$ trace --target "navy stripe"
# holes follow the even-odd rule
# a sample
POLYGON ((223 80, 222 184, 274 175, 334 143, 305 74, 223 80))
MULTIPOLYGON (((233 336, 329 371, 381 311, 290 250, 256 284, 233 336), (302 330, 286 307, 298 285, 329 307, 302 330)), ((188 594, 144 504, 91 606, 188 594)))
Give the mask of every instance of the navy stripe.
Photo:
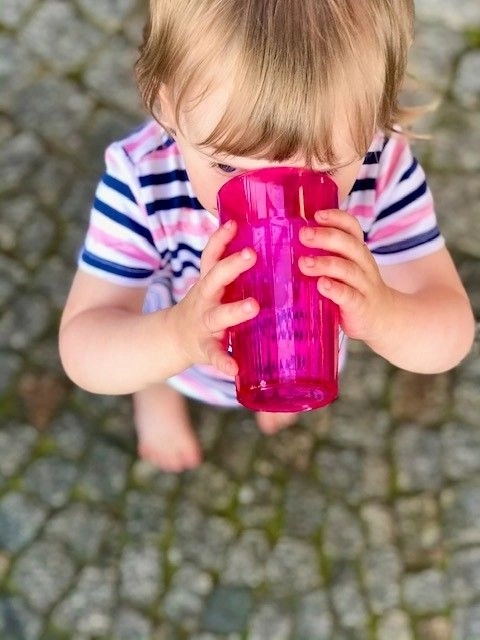
POLYGON ((427 186, 424 180, 421 185, 416 189, 412 192, 406 195, 405 197, 394 203, 390 206, 382 210, 377 217, 376 220, 382 219, 397 212, 406 207, 410 204, 423 196, 427 191, 427 186))
POLYGON ((387 245, 385 245, 371 250, 373 254, 383 255, 387 254, 398 253, 421 245, 431 241, 440 236, 440 231, 436 226, 431 229, 415 236, 387 245))
POLYGON ((105 216, 146 239, 153 247, 156 247, 149 229, 146 228, 130 218, 130 217, 114 209, 96 197, 94 201, 93 206, 97 211, 105 216))
POLYGON ((369 151, 365 156, 363 162, 364 165, 369 165, 378 164, 381 156, 381 151, 369 151))
POLYGON ((418 164, 417 160, 414 157, 411 165, 404 173, 401 177, 399 181, 400 182, 401 182, 409 178, 417 168, 418 164))
POLYGON ((102 178, 102 182, 107 186, 111 188, 124 196, 132 202, 136 204, 136 200, 133 194, 128 185, 120 181, 109 174, 105 173, 102 178))
POLYGON ((172 265, 170 265, 172 270, 172 275, 175 277, 180 278, 187 269, 187 268, 191 268, 197 273, 201 272, 200 271, 200 267, 198 263, 196 264, 192 262, 188 261, 183 261, 185 262, 182 262, 179 269, 173 269, 172 265))
POLYGON ((128 267, 100 258, 85 249, 83 249, 80 257, 83 262, 93 267, 112 274, 135 279, 144 279, 148 278, 153 274, 153 270, 142 269, 138 268, 128 267))
POLYGON ((176 169, 169 172, 158 174, 151 174, 140 176, 140 183, 141 187, 158 185, 162 185, 171 183, 175 181, 188 182, 188 176, 185 170, 176 169))
POLYGON ((357 179, 354 184, 350 192, 351 193, 360 191, 375 190, 376 186, 376 178, 364 178, 362 179, 357 179))
POLYGON ((182 208, 189 208, 197 210, 203 210, 203 208, 197 199, 182 195, 176 197, 160 199, 147 203, 146 207, 148 215, 152 215, 159 211, 163 211, 182 208))

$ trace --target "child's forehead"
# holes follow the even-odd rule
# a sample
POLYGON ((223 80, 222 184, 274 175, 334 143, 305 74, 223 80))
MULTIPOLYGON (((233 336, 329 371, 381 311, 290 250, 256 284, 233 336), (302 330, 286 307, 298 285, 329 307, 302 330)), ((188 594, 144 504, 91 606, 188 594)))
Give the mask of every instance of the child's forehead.
MULTIPOLYGON (((224 153, 219 149, 201 144, 206 140, 218 125, 227 107, 231 93, 234 89, 232 83, 226 82, 202 94, 201 99, 193 99, 185 102, 183 108, 179 109, 180 126, 188 143, 195 147, 206 155, 220 158, 229 164, 234 165, 245 159, 224 153)), ((332 141, 335 155, 339 165, 351 163, 358 155, 351 131, 346 105, 342 108, 340 99, 332 121, 332 141)), ((290 159, 294 163, 303 164, 305 160, 299 155, 290 159)), ((253 166, 256 160, 261 163, 263 159, 261 156, 256 157, 252 156, 250 159, 253 166)), ((248 137, 249 133, 247 129, 244 136, 248 137)))

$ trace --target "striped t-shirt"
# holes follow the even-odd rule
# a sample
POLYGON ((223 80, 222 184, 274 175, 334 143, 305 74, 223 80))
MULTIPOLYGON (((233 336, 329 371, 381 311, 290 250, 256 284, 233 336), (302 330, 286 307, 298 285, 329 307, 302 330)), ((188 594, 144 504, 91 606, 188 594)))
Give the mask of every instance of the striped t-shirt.
MULTIPOLYGON (((173 305, 180 300, 199 278, 201 254, 210 236, 218 226, 217 218, 202 208, 192 189, 178 147, 158 123, 150 121, 126 138, 110 145, 106 152, 106 170, 97 188, 85 242, 79 258, 79 269, 122 286, 147 287, 145 312, 173 305)), ((352 190, 341 206, 357 218, 364 232, 365 241, 379 265, 400 263, 424 256, 441 248, 445 244, 437 225, 431 193, 426 183, 424 171, 413 156, 406 139, 400 135, 389 138, 378 134, 366 156, 352 190)), ((188 395, 212 404, 237 405, 233 381, 220 376, 211 367, 197 366, 170 379, 172 384, 188 395)))

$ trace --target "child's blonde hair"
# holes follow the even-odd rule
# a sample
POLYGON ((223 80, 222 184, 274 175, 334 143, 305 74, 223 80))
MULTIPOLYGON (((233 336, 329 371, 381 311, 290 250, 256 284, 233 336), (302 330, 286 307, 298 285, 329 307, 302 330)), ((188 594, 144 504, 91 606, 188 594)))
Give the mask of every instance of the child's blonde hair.
POLYGON ((336 160, 332 141, 334 125, 340 115, 346 116, 355 148, 360 157, 365 154, 376 130, 391 131, 395 124, 401 124, 404 114, 398 103, 398 95, 405 75, 408 51, 412 40, 414 13, 414 0, 150 0, 150 11, 136 68, 139 88, 145 105, 159 120, 158 101, 160 90, 165 86, 172 98, 177 118, 223 82, 228 84, 230 91, 223 115, 206 139, 197 142, 232 156, 265 158, 274 161, 283 161, 301 154, 309 165, 314 160, 331 164, 336 160))

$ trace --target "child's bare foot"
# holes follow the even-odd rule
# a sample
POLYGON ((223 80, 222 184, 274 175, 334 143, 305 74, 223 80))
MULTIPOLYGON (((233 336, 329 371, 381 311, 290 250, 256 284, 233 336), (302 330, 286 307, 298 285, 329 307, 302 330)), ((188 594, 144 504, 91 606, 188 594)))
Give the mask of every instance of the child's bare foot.
POLYGON ((138 441, 138 450, 139 456, 165 471, 178 472, 197 467, 201 463, 202 456, 199 444, 193 432, 184 397, 175 390, 166 384, 158 384, 134 394, 134 403, 135 419, 138 441))
POLYGON ((298 413, 282 413, 258 412, 256 415, 257 424, 262 432, 268 435, 272 435, 281 430, 293 425, 298 419, 298 413))

